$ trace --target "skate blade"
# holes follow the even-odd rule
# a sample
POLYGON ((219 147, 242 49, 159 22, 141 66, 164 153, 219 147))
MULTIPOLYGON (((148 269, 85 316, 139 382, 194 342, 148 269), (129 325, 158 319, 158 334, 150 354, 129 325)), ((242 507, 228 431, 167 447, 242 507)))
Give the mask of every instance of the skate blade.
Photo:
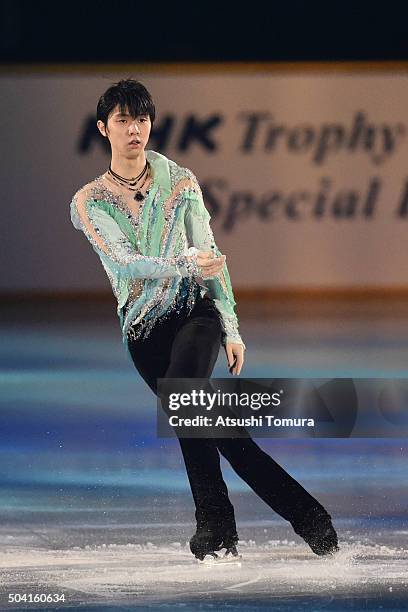
POLYGON ((240 568, 242 564, 242 555, 238 554, 230 554, 226 553, 222 556, 215 553, 210 553, 205 556, 203 560, 197 559, 198 563, 203 565, 212 566, 223 565, 227 564, 234 565, 238 565, 240 568))

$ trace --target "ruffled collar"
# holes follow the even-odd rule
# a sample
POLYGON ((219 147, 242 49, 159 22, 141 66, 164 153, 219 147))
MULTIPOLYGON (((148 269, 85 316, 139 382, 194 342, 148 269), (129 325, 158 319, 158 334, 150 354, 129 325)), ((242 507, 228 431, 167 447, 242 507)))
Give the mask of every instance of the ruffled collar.
POLYGON ((168 159, 165 155, 152 150, 145 150, 145 156, 151 165, 153 176, 153 185, 159 187, 165 198, 171 194, 171 180, 168 159))

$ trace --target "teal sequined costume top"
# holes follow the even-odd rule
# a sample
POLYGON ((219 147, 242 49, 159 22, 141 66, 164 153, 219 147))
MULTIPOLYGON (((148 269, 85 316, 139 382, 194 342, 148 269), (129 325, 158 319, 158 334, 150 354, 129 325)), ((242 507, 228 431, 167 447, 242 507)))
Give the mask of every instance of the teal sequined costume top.
POLYGON ((110 281, 116 299, 123 340, 126 346, 128 337, 147 337, 159 317, 165 317, 185 303, 191 311, 198 296, 207 293, 213 298, 220 314, 223 327, 222 343, 231 342, 240 343, 245 347, 238 330, 238 320, 234 309, 235 303, 230 278, 226 264, 216 277, 206 279, 200 278, 194 255, 197 250, 212 251, 220 255, 210 225, 210 216, 205 206, 198 181, 192 172, 161 154, 147 149, 145 155, 151 166, 152 180, 149 191, 141 202, 135 201, 131 191, 128 198, 102 174, 76 192, 70 203, 71 220, 75 228, 83 232, 98 255, 110 281), (192 262, 187 255, 193 255, 192 262))

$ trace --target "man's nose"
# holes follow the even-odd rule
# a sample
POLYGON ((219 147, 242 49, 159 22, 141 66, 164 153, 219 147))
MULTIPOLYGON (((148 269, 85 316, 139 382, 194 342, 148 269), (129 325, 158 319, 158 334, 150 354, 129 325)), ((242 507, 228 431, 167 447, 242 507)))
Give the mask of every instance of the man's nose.
POLYGON ((130 131, 133 132, 140 133, 140 130, 138 124, 136 122, 132 122, 130 125, 130 131))

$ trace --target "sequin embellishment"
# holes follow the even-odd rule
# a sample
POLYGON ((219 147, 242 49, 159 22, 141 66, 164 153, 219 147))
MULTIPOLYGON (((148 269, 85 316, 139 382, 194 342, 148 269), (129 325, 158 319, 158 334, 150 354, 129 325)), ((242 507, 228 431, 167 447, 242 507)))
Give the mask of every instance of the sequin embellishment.
POLYGON ((125 197, 109 188, 103 175, 98 176, 74 195, 71 202, 71 220, 75 228, 83 231, 98 253, 117 299, 124 344, 130 339, 147 338, 155 325, 168 318, 172 313, 191 312, 199 296, 208 291, 215 301, 223 327, 223 342, 235 342, 243 344, 238 331, 238 322, 234 309, 235 303, 226 265, 217 277, 211 279, 207 288, 206 281, 200 278, 195 256, 188 255, 189 247, 194 245, 199 250, 211 250, 219 254, 209 222, 209 215, 203 203, 201 190, 195 175, 189 170, 150 150, 149 159, 156 174, 155 163, 159 166, 165 181, 166 171, 171 183, 154 185, 154 177, 145 199, 140 202, 137 211, 129 206, 125 197), (148 271, 157 270, 154 274, 148 272, 142 277, 117 272, 122 268, 116 266, 139 265, 139 258, 148 271), (187 213, 191 234, 187 231, 184 221, 187 213))

